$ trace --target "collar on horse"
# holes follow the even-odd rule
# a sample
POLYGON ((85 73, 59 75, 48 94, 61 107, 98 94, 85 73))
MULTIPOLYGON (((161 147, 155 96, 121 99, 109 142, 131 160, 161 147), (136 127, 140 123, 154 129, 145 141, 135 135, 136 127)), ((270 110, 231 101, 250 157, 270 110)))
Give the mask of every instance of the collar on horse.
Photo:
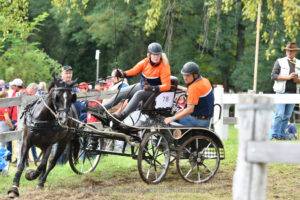
MULTIPOLYGON (((26 106, 20 118, 24 117, 23 116, 28 120, 24 120, 26 121, 26 125, 31 129, 60 129, 71 130, 71 128, 65 125, 60 124, 58 118, 57 114, 54 111, 54 110, 49 107, 45 101, 44 97, 41 97, 39 98, 26 106), (54 117, 54 119, 52 120, 39 120, 33 119, 33 112, 35 109, 34 107, 38 105, 41 101, 44 105, 50 112, 54 117)), ((64 88, 54 88, 57 90, 62 89, 66 89, 64 88)))

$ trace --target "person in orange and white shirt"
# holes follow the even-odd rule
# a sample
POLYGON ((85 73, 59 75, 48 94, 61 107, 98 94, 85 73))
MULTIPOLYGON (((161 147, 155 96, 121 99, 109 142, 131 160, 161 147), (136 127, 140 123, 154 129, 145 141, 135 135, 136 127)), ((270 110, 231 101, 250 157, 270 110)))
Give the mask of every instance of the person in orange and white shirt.
POLYGON ((140 83, 123 88, 121 88, 119 93, 112 97, 108 102, 102 105, 107 109, 111 108, 122 100, 129 99, 129 101, 127 105, 123 111, 115 115, 116 119, 122 120, 126 118, 129 114, 137 109, 139 105, 139 102, 144 102, 154 93, 169 91, 171 87, 171 82, 170 77, 171 75, 170 66, 167 59, 165 54, 163 52, 161 45, 155 42, 150 44, 149 43, 147 57, 142 60, 136 64, 133 68, 124 72, 122 70, 120 76, 124 78, 134 77, 140 74, 141 76, 140 83))
POLYGON ((210 82, 207 78, 201 76, 200 73, 199 67, 196 63, 192 62, 188 62, 184 64, 184 65, 181 71, 185 84, 188 86, 187 91, 187 107, 180 111, 175 114, 174 116, 165 118, 164 123, 169 124, 174 121, 185 126, 196 127, 209 127, 210 119, 213 115, 214 99, 213 89, 210 82))

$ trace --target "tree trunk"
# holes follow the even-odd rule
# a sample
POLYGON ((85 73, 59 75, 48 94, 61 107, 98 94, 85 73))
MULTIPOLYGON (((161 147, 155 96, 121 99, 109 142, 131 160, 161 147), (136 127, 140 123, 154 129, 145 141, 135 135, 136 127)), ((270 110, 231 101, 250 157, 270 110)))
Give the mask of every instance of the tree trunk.
POLYGON ((243 5, 241 0, 236 0, 237 20, 236 24, 237 26, 237 43, 236 56, 236 60, 237 62, 240 61, 244 53, 245 39, 245 28, 246 28, 244 24, 243 25, 242 13, 243 5))

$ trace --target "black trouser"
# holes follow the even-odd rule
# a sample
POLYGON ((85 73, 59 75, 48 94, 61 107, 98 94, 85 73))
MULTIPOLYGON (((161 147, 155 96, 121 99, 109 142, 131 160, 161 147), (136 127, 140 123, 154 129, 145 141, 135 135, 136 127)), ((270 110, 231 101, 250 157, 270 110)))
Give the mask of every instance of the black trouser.
POLYGON ((116 105, 122 100, 129 99, 128 105, 126 107, 121 113, 121 118, 123 119, 127 117, 131 112, 135 111, 138 107, 140 102, 146 102, 146 100, 154 93, 151 91, 145 91, 142 89, 140 83, 133 85, 120 90, 120 92, 112 97, 107 103, 103 104, 103 106, 107 109, 109 109, 116 105))

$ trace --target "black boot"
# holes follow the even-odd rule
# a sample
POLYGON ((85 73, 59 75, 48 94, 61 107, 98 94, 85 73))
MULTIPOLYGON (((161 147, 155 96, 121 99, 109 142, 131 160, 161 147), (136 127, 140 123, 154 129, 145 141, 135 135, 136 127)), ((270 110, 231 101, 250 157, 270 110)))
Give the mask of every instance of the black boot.
POLYGON ((121 113, 119 114, 113 113, 111 118, 112 124, 111 128, 114 130, 121 131, 119 132, 124 132, 124 128, 127 126, 123 125, 123 122, 122 122, 126 117, 121 113))

